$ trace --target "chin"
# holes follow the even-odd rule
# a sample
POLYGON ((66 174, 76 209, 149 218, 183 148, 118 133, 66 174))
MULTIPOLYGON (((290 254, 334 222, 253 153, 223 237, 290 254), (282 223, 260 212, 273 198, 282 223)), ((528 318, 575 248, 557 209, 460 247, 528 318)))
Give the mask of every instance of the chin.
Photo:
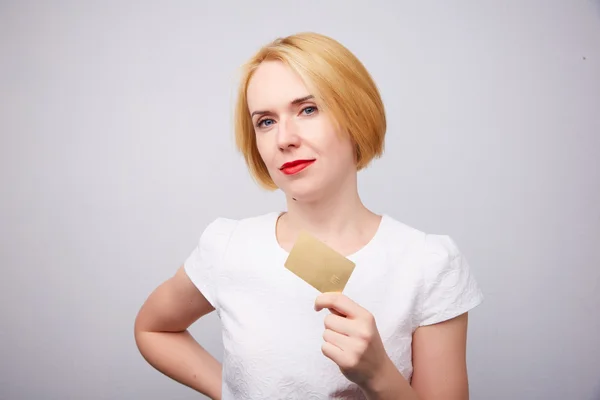
POLYGON ((279 187, 285 193, 287 197, 296 199, 296 201, 305 202, 310 202, 318 200, 322 195, 325 188, 322 182, 317 182, 311 179, 302 179, 300 180, 282 183, 279 187))

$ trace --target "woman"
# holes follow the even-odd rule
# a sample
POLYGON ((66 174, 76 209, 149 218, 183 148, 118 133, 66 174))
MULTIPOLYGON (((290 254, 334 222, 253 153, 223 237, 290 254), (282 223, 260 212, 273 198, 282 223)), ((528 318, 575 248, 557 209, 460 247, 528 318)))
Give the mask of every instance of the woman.
POLYGON ((159 286, 149 297, 136 318, 135 335, 139 351, 152 366, 177 381, 215 399, 395 399, 448 400, 469 398, 466 360, 467 312, 482 301, 482 296, 465 259, 449 236, 423 233, 388 216, 375 214, 362 204, 357 189, 357 172, 381 155, 386 127, 384 108, 376 86, 359 60, 338 42, 318 34, 304 33, 277 40, 261 49, 244 67, 236 111, 236 140, 253 176, 264 187, 284 191, 288 210, 239 220, 219 218, 205 228, 195 249, 174 276, 159 286), (307 232, 356 264, 343 293, 320 293, 283 266, 301 230, 307 232), (193 339, 186 329, 200 317, 216 310, 223 328, 224 357, 222 366, 193 339))

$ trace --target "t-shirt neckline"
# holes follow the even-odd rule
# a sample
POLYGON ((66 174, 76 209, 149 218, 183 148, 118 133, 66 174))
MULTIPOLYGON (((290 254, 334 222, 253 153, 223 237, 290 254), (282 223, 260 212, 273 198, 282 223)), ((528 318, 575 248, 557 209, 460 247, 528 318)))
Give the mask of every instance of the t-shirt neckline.
MULTIPOLYGON (((367 251, 375 245, 381 235, 384 228, 384 225, 387 219, 388 218, 386 214, 381 214, 381 219, 378 227, 375 233, 371 239, 366 244, 356 251, 351 254, 344 256, 351 260, 356 258, 361 254, 367 251)), ((278 250, 283 256, 287 258, 290 253, 281 246, 277 238, 276 231, 278 219, 286 212, 284 211, 277 211, 272 213, 269 223, 270 227, 270 233, 271 241, 278 250)))

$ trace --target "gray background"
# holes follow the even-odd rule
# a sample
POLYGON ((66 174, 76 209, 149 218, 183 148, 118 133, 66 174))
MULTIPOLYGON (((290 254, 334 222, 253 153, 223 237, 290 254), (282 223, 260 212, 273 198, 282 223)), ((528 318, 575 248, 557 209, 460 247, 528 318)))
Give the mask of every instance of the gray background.
MULTIPOLYGON (((265 193, 252 182, 232 142, 232 107, 238 67, 261 45, 276 37, 310 29, 330 35, 344 43, 362 59, 380 86, 389 116, 386 156, 360 175, 361 195, 368 206, 425 231, 451 235, 468 258, 487 298, 471 315, 468 357, 472 399, 600 399, 600 178, 600 3, 596 1, 512 1, 366 2, 362 1, 142 2, 59 2, 1 1, 0 6, 0 309, 0 399, 193 399, 199 395, 157 373, 140 356, 133 341, 133 320, 144 299, 160 282, 172 275, 192 250, 204 226, 218 216, 238 218, 283 208, 282 193, 265 193)), ((222 357, 218 320, 213 314, 193 325, 192 333, 218 357, 222 357)))

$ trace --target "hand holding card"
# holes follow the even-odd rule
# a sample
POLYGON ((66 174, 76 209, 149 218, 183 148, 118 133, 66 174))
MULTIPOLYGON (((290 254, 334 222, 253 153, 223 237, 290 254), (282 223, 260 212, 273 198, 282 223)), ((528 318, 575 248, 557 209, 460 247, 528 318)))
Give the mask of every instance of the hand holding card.
POLYGON ((318 312, 325 308, 331 310, 332 314, 327 315, 324 320, 325 330, 323 334, 324 341, 322 347, 323 354, 337 364, 343 374, 351 381, 357 384, 365 391, 369 392, 375 387, 379 386, 376 381, 382 377, 399 374, 385 350, 374 316, 367 310, 343 294, 339 293, 324 293, 319 295, 315 301, 315 310, 318 312))
POLYGON ((324 342, 322 348, 323 354, 335 362, 346 377, 366 389, 372 382, 374 376, 378 376, 392 364, 385 351, 373 315, 342 293, 354 269, 355 264, 306 232, 301 232, 286 261, 285 267, 296 275, 321 292, 314 303, 317 312, 327 307, 332 313, 325 318, 324 342))

